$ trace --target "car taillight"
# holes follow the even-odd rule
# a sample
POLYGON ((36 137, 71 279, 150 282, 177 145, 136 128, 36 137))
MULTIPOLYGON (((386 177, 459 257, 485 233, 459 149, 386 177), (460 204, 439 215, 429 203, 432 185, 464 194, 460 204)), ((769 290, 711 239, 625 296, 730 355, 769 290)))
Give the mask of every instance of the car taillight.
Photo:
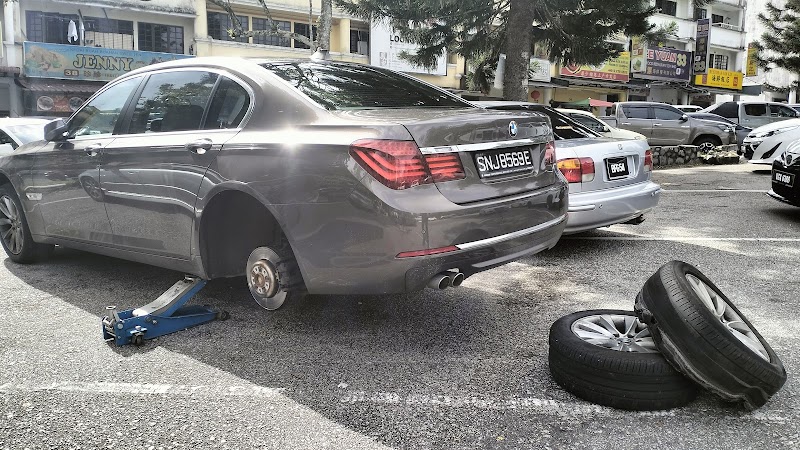
POLYGON ((414 141, 381 140, 377 139, 363 139, 353 142, 350 146, 350 153, 362 167, 380 182, 391 189, 400 190, 423 184, 461 179, 466 176, 457 153, 438 154, 423 156, 414 141))
POLYGON ((648 149, 645 153, 644 164, 644 169, 647 171, 652 171, 653 167, 652 150, 648 149))
POLYGON ((553 141, 551 141, 546 144, 545 148, 544 165, 551 165, 555 163, 555 146, 553 141))
POLYGON ((557 166, 568 182, 571 183, 590 182, 594 180, 595 174, 595 168, 593 158, 570 158, 568 159, 563 159, 558 161, 557 166))

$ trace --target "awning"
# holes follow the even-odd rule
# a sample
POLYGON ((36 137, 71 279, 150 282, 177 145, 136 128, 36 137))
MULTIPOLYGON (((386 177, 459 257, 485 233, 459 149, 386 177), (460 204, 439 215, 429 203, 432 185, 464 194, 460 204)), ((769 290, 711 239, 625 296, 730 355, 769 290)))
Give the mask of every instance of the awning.
POLYGON ((563 88, 568 86, 570 84, 566 80, 562 80, 557 78, 552 78, 550 82, 538 81, 528 81, 528 88, 563 88))
POLYGON ((105 82, 72 82, 65 80, 33 79, 17 79, 17 84, 23 88, 35 92, 64 93, 74 93, 93 94, 106 84, 105 82))

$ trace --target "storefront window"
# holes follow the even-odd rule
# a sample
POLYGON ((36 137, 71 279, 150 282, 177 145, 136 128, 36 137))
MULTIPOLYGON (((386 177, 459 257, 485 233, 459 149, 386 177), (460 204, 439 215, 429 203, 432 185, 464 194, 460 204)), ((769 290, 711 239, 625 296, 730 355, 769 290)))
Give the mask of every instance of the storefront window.
POLYGON ((147 51, 184 54, 184 31, 183 27, 139 22, 138 34, 139 38, 139 50, 147 51))

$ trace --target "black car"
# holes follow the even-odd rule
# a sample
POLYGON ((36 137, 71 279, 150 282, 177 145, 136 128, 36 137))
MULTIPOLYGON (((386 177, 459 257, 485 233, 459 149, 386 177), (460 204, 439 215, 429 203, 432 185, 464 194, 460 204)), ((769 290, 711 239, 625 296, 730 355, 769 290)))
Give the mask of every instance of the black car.
POLYGON ((791 204, 795 206, 800 206, 800 185, 797 180, 800 175, 800 153, 791 151, 786 151, 773 161, 772 172, 772 188, 767 194, 780 201, 791 204))
POLYGON ((737 140, 737 144, 740 155, 742 152, 743 139, 752 131, 752 128, 741 125, 729 119, 713 113, 701 112, 693 112, 691 113, 687 113, 688 116, 700 119, 714 121, 724 123, 733 126, 735 129, 737 140))

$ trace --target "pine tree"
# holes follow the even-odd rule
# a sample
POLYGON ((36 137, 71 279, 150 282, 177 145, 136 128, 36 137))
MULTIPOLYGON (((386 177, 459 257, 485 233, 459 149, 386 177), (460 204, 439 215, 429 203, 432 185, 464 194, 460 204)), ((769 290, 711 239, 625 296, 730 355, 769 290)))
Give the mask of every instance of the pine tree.
MULTIPOLYGON (((552 60, 567 64, 598 64, 622 51, 622 45, 610 43, 605 40, 618 35, 643 35, 655 41, 663 35, 663 30, 658 30, 646 20, 657 10, 645 0, 335 0, 340 8, 349 13, 367 20, 387 20, 403 39, 419 44, 420 50, 414 55, 405 55, 414 64, 431 67, 442 52, 446 50, 465 57, 474 65, 473 84, 485 88, 500 53, 506 53, 504 84, 504 97, 508 100, 527 100, 528 65, 534 43, 544 43, 552 60)), ((706 0, 696 0, 696 5, 706 0)))
MULTIPOLYGON (((766 5, 766 13, 759 13, 758 19, 766 27, 766 32, 762 34, 761 40, 753 43, 758 50, 758 65, 768 71, 779 67, 792 73, 796 77, 800 76, 800 0, 787 0, 782 8, 771 2, 766 5)), ((788 86, 773 86, 765 84, 768 89, 776 91, 786 92, 790 90, 798 90, 800 84, 796 79, 788 86)))

